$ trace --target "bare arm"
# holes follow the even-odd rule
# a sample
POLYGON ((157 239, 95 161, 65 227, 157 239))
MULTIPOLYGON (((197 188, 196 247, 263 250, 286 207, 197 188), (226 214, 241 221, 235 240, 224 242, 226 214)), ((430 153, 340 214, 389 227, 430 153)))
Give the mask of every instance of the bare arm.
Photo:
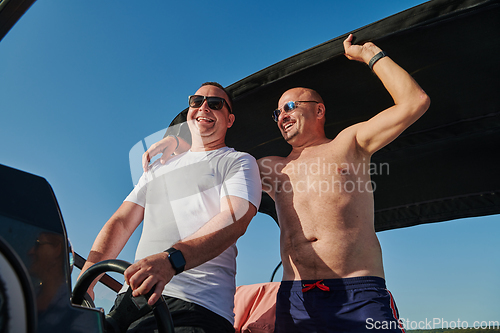
POLYGON ((143 168, 144 172, 147 172, 150 161, 153 157, 161 153, 160 162, 164 165, 172 156, 172 154, 181 154, 186 151, 190 149, 190 144, 188 143, 179 136, 176 137, 172 136, 168 136, 150 146, 150 148, 143 154, 142 159, 143 168), (177 139, 179 143, 177 146, 177 139))
MULTIPOLYGON (((366 122, 359 124, 356 135, 356 139, 359 147, 371 155, 395 139, 407 128, 423 115, 430 105, 430 99, 411 76, 387 56, 374 63, 373 70, 382 82, 394 100, 395 105, 381 112, 366 122)), ((382 50, 372 43, 366 43, 363 45, 352 45, 352 34, 344 42, 345 53, 347 58, 368 64, 371 58, 382 50)))
MULTIPOLYGON (((187 238, 175 244, 173 247, 179 250, 183 253, 186 263, 185 270, 193 268, 214 258, 219 255, 235 242, 245 231, 250 221, 257 211, 256 207, 244 199, 232 196, 227 196, 221 199, 221 212, 214 217, 195 233, 187 238)), ((160 297, 164 287, 172 278, 176 274, 168 259, 167 253, 163 252, 146 257, 128 268, 125 273, 125 280, 133 289, 133 296, 146 294, 156 284, 154 292, 148 301, 150 305, 154 304, 160 297)))
MULTIPOLYGON (((121 251, 134 231, 143 219, 144 213, 144 208, 134 203, 125 201, 106 223, 97 236, 92 247, 86 262, 83 267, 79 277, 89 268, 94 264, 101 261, 109 259, 115 259, 121 251)), ((98 280, 97 278, 88 289, 88 293, 94 298, 93 289, 98 280)))

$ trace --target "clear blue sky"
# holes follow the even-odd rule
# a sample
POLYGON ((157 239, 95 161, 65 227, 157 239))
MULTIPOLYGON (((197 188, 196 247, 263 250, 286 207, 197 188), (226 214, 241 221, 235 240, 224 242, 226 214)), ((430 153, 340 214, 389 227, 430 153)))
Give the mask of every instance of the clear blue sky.
MULTIPOLYGON (((176 114, 186 107, 186 96, 193 93, 203 81, 217 81, 226 86, 279 61, 328 40, 421 3, 417 0, 349 1, 216 1, 82 1, 38 0, 0 43, 0 163, 45 177, 53 187, 60 205, 69 236, 77 252, 86 257, 98 232, 133 187, 128 154, 135 143, 166 127, 176 114)), ((500 271, 498 238, 500 234, 499 215, 420 226, 379 233, 384 259, 388 287, 394 294, 402 317, 414 321, 441 319, 448 321, 477 321, 500 320, 500 271)), ((239 242, 237 285, 266 282, 279 261, 279 229, 269 217, 259 214, 252 222, 247 233, 239 242)), ((137 232, 119 257, 132 262, 139 235, 137 232)))

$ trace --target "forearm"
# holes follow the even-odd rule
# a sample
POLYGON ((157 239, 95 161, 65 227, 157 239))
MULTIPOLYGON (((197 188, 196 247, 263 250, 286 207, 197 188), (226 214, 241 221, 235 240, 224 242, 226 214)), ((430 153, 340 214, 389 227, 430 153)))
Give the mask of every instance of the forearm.
POLYGON ((101 261, 109 259, 115 259, 121 251, 129 238, 121 237, 115 238, 114 235, 126 235, 127 231, 119 221, 113 221, 109 220, 105 225, 96 238, 93 244, 86 262, 82 270, 82 273, 94 264, 101 261))
MULTIPOLYGON (((156 154, 159 153, 156 151, 160 150, 164 153, 169 152, 172 154, 177 155, 181 154, 185 152, 191 148, 191 144, 186 141, 180 136, 172 135, 168 135, 161 140, 151 146, 150 150, 156 154)), ((153 156, 155 155, 150 155, 153 156)))
POLYGON ((191 144, 185 141, 182 137, 178 136, 177 139, 178 137, 179 144, 177 148, 174 152, 175 155, 178 155, 183 153, 187 151, 191 148, 191 144))
MULTIPOLYGON (((245 200, 236 198, 232 204, 228 199, 228 204, 221 204, 222 208, 220 213, 210 220, 205 225, 192 235, 185 239, 173 245, 173 247, 181 251, 186 261, 185 269, 191 269, 214 258, 219 255, 238 239, 245 231, 251 219, 256 213, 256 208, 245 200)), ((167 253, 161 252, 144 258, 133 264, 126 270, 124 275, 126 283, 130 285, 133 290, 132 296, 143 295, 154 287, 154 291, 148 301, 150 305, 154 304, 160 296, 165 285, 169 282, 176 272, 169 260, 167 253)))
MULTIPOLYGON (((123 248, 126 242, 118 242, 114 241, 112 235, 115 234, 122 234, 121 228, 118 228, 116 224, 112 223, 107 223, 105 225, 98 235, 93 245, 86 261, 78 277, 78 280, 82 274, 95 264, 108 259, 115 259, 123 248)), ((102 275, 100 275, 89 285, 88 292, 93 300, 94 299, 93 290, 102 275)))
MULTIPOLYGON (((394 62, 390 57, 387 56, 380 59, 374 63, 372 69, 382 82, 392 97, 399 113, 403 112, 403 117, 416 115, 415 119, 425 112, 429 105, 430 101, 425 93, 407 72, 394 62)), ((368 65, 371 59, 378 54, 382 50, 377 46, 370 42, 360 45, 352 45, 353 35, 351 34, 344 42, 345 54, 348 59, 363 62, 368 65)))
MULTIPOLYGON (((244 199, 230 197, 231 199, 224 198, 221 202, 221 212, 215 216, 196 232, 182 241, 176 243, 173 247, 181 251, 186 261, 185 270, 193 268, 218 256, 235 242, 245 231, 252 217, 256 214, 257 208, 244 199)), ((161 252, 144 258, 130 266, 124 273, 125 281, 133 290, 132 296, 144 295, 151 290, 154 290, 148 301, 150 305, 154 304, 161 296, 164 287, 176 273, 165 252, 161 252)))
POLYGON ((163 154, 160 158, 160 163, 164 164, 174 155, 178 155, 183 153, 190 149, 191 145, 179 136, 170 135, 155 143, 143 154, 142 159, 143 168, 144 172, 148 171, 149 164, 151 159, 158 154, 163 154))
POLYGON ((375 63, 373 70, 379 78, 393 99, 396 106, 401 106, 405 107, 405 111, 414 113, 417 118, 423 114, 427 110, 429 101, 428 97, 426 94, 412 77, 389 57, 384 57, 375 63))
MULTIPOLYGON (((140 206, 130 202, 124 202, 120 207, 106 223, 101 230, 95 240, 86 262, 83 267, 79 277, 89 268, 96 263, 109 259, 115 259, 119 254, 138 225, 142 221, 143 213, 143 208, 140 206)), ((92 289, 96 282, 94 282, 89 289, 92 289)))
POLYGON ((187 238, 175 244, 173 247, 181 251, 186 261, 186 270, 195 267, 216 257, 237 241, 237 239, 245 233, 249 223, 258 210, 250 203, 247 211, 238 218, 236 213, 227 210, 223 211, 212 219, 195 233, 187 238))
POLYGON ((375 64, 373 69, 393 98, 395 105, 381 112, 373 117, 368 121, 359 126, 356 136, 356 140, 360 148, 366 153, 371 154, 393 141, 396 138, 407 128, 425 113, 429 105, 430 101, 426 94, 418 85, 409 74, 396 64, 389 57, 384 57, 375 64))

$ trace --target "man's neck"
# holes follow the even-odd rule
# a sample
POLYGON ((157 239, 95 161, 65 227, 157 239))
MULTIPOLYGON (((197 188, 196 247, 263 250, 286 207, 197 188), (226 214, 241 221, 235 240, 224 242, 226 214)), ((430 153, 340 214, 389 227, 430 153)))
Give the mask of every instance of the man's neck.
POLYGON ((225 147, 226 147, 226 145, 224 141, 216 141, 210 142, 194 140, 193 141, 192 145, 190 149, 193 152, 199 152, 215 150, 225 147))
POLYGON ((291 154, 298 154, 302 153, 305 149, 311 148, 331 142, 332 140, 323 136, 321 137, 317 137, 311 140, 309 140, 302 142, 295 141, 292 143, 288 142, 292 145, 292 150, 291 154))

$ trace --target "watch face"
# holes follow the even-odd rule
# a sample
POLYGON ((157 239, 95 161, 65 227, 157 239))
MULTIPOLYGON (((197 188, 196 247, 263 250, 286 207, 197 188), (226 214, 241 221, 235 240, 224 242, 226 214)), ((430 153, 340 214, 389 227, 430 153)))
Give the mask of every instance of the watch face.
POLYGON ((171 257, 173 262, 177 265, 175 266, 181 266, 185 264, 185 261, 181 252, 180 251, 176 251, 172 253, 171 252, 170 257, 171 257))
POLYGON ((186 263, 184 258, 181 252, 176 250, 169 254, 169 258, 172 264, 172 265, 177 272, 181 272, 183 270, 186 263))

